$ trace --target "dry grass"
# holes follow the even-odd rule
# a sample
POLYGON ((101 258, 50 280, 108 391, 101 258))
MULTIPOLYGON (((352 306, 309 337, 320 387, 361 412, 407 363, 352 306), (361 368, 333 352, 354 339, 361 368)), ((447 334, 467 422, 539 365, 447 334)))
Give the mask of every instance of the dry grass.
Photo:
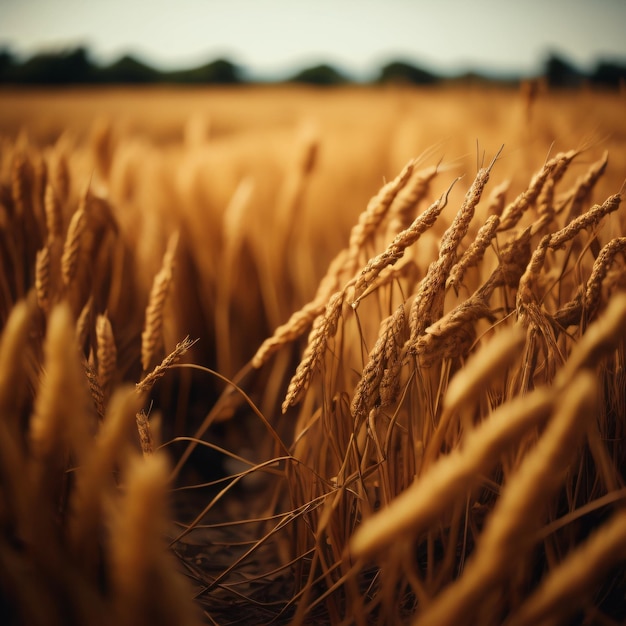
POLYGON ((246 97, 228 91, 136 94, 122 92, 8 93, 0 94, 0 329, 0 615, 10 624, 310 624, 445 624, 618 623, 625 619, 626 559, 624 552, 626 255, 622 199, 626 156, 622 96, 602 93, 550 94, 491 92, 350 90, 327 93, 256 89, 246 97), (146 95, 163 107, 146 107, 146 95), (107 118, 94 116, 96 102, 107 118))

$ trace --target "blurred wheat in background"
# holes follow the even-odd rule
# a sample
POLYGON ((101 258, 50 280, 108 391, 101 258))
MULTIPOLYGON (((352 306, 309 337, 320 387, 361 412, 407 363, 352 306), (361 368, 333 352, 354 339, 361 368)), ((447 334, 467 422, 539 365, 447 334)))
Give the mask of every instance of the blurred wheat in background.
POLYGON ((626 234, 622 203, 626 173, 626 129, 624 92, 473 89, 471 85, 435 89, 349 87, 327 92, 297 87, 123 90, 5 91, 0 99, 0 578, 2 623, 33 625, 103 624, 511 624, 617 624, 626 619, 626 374, 626 234))

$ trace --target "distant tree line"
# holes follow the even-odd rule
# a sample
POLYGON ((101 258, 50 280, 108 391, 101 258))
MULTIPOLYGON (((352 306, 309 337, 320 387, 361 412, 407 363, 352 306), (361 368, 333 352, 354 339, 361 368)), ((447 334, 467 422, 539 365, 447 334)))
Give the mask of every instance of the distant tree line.
MULTIPOLYGON (((194 68, 175 71, 161 71, 131 56, 124 56, 110 65, 101 66, 92 62, 88 50, 82 47, 64 51, 40 53, 20 62, 8 49, 0 49, 0 84, 11 85, 46 85, 51 86, 113 84, 156 84, 235 85, 249 82, 240 67, 226 59, 219 59, 194 68)), ((626 84, 626 62, 599 61, 592 72, 585 72, 558 54, 552 53, 546 58, 541 76, 532 78, 544 78, 549 86, 557 88, 579 87, 586 84, 606 88, 616 88, 626 84)), ((433 85, 445 82, 457 81, 517 83, 523 77, 513 76, 497 79, 478 72, 470 72, 454 77, 444 77, 408 62, 394 61, 381 68, 378 75, 372 82, 412 85, 433 85)), ((301 70, 283 82, 289 82, 321 86, 334 86, 353 82, 349 76, 331 65, 323 64, 301 70)))
POLYGON ((86 49, 82 47, 56 53, 40 53, 22 62, 18 62, 9 50, 0 50, 0 83, 7 84, 36 85, 48 85, 52 86, 90 84, 139 84, 162 83, 187 84, 233 84, 242 82, 240 70, 237 66, 227 60, 219 59, 198 67, 176 71, 162 72, 131 56, 124 56, 110 65, 100 66, 92 62, 86 49))

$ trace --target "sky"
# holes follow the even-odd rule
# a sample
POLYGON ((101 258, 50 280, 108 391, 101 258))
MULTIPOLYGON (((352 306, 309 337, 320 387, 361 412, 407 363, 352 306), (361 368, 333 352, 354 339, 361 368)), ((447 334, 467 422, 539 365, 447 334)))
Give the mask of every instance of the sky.
POLYGON ((273 77, 325 61, 357 77, 367 78, 388 61, 402 59, 431 70, 450 74, 472 69, 496 73, 518 73, 531 75, 539 71, 548 53, 556 52, 585 69, 592 69, 598 59, 626 61, 626 0, 231 0, 0 0, 0 45, 24 58, 42 50, 55 50, 85 45, 96 62, 108 63, 129 53, 164 70, 189 68, 224 56, 242 67, 251 75, 273 77))

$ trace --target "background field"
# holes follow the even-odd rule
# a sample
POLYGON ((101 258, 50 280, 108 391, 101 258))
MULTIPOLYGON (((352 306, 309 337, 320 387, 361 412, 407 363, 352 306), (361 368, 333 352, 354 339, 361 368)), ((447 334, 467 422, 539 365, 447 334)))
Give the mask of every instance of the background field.
MULTIPOLYGON (((17 360, 12 332, 23 339, 18 365, 0 380, 0 405, 11 419, 0 433, 1 450, 20 449, 14 464, 4 463, 2 575, 6 619, 65 624, 117 617, 125 623, 150 623, 152 612, 165 624, 195 622, 190 581, 207 623, 390 623, 459 623, 449 605, 487 623, 534 623, 541 581, 564 579, 560 568, 598 526, 623 514, 625 469, 624 314, 624 217, 619 205, 626 175, 626 103, 624 91, 550 90, 538 82, 510 90, 469 84, 430 89, 355 87, 320 89, 299 87, 30 89, 0 91, 0 213, 2 276, 0 366, 17 360), (429 471, 437 478, 442 510, 388 531, 361 551, 352 536, 377 516, 429 471), (541 408, 509 443, 496 438, 489 455, 479 447, 493 435, 479 428, 503 405, 515 423, 515 399, 526 395, 541 408), (427 209, 445 197, 447 204, 435 222, 399 255, 396 276, 368 266, 427 209), (449 280, 454 267, 495 214, 502 222, 459 284, 449 280), (305 324, 266 359, 257 352, 267 338, 310 302, 305 324), (93 404, 82 416, 79 399, 50 413, 73 413, 48 426, 44 400, 85 387, 93 404), (54 379, 54 348, 77 336, 83 367, 54 379), (572 415, 594 415, 593 426, 562 426, 557 408, 570 397, 572 415), (557 479, 528 494, 522 481, 534 471, 557 479), (102 435, 117 416, 131 416, 117 436, 102 435), (40 507, 49 512, 45 528, 26 523, 40 507), (38 467, 53 467, 59 474, 49 490, 38 467), (479 369, 476 352, 501 365, 497 371, 479 369), (431 298, 422 318, 408 320, 418 301, 431 298), (115 443, 97 467, 90 461, 108 440, 115 443), (599 398, 596 406, 575 394, 578 386, 599 398), (491 518, 519 520, 500 532, 491 518), (317 359, 308 374, 300 365, 303 354, 317 359), (184 352, 184 368, 161 359, 184 352), (497 274, 497 286, 483 300, 482 289, 497 274), (384 385, 391 370, 397 375, 393 394, 384 385), (469 322, 453 318, 469 302, 469 322), (54 317, 59 303, 68 305, 68 318, 54 317), (327 274, 330 263, 345 248, 347 256, 327 274), (56 566, 65 573, 60 583, 49 582, 56 566), (502 549, 503 561, 480 560, 502 549), (371 369, 378 348, 386 360, 371 369), (14 313, 25 299, 31 312, 14 313), (577 451, 561 459, 556 448, 577 451), (73 594, 74 576, 85 582, 73 594), (198 342, 179 349, 186 336, 198 342)), ((623 620, 624 538, 617 530, 604 565, 581 579, 586 592, 572 605, 576 622, 623 620)), ((554 590, 543 615, 556 621, 571 618, 554 590)))

